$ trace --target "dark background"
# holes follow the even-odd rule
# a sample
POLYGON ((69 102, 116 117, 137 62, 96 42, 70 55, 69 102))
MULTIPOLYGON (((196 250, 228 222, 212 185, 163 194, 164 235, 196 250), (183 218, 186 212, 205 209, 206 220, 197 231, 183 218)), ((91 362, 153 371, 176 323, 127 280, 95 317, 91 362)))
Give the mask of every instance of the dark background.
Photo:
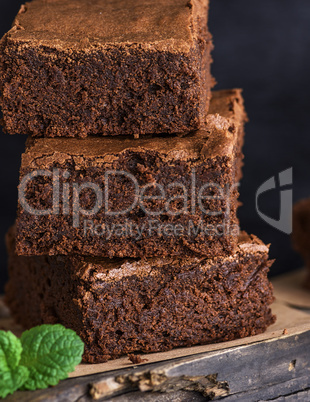
MULTIPOLYGON (((272 274, 276 274, 297 268, 303 263, 292 250, 290 244, 290 237, 269 226, 255 212, 255 194, 258 187, 269 178, 290 167, 294 168, 294 201, 310 195, 309 171, 310 163, 310 132, 309 127, 310 103, 310 0, 261 0, 257 2, 246 0, 211 0, 210 27, 215 42, 213 73, 218 82, 217 88, 243 87, 250 122, 246 128, 245 158, 244 177, 241 188, 241 200, 244 204, 239 213, 242 228, 258 236, 267 243, 271 243, 271 257, 277 260, 272 269, 272 274)), ((2 134, 0 138, 0 186, 1 190, 0 207, 0 293, 6 279, 6 252, 2 240, 8 227, 13 223, 16 210, 18 175, 20 155, 23 150, 25 138, 17 135, 13 136, 2 134)), ((9 29, 22 1, 10 0, 0 0, 0 33, 1 37, 9 29)), ((278 219, 279 209, 279 190, 267 192, 261 199, 261 208, 263 212, 278 219)))

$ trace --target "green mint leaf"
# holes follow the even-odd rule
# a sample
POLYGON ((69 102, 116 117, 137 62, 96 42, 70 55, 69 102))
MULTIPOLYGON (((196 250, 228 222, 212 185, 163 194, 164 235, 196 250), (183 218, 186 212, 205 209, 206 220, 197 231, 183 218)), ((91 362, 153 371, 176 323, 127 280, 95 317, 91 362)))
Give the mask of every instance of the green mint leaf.
POLYGON ((21 357, 22 352, 22 348, 20 340, 11 332, 0 331, 0 397, 4 398, 8 395, 14 392, 23 385, 28 378, 29 373, 27 368, 19 365, 21 357))
POLYGON ((76 365, 80 364, 84 349, 84 345, 80 338, 73 330, 67 329, 60 324, 52 325, 44 325, 38 326, 24 332, 20 338, 23 349, 21 357, 21 364, 29 369, 29 379, 24 383, 24 388, 29 390, 42 389, 52 385, 56 385, 59 381, 68 377, 68 373, 74 371, 76 365))

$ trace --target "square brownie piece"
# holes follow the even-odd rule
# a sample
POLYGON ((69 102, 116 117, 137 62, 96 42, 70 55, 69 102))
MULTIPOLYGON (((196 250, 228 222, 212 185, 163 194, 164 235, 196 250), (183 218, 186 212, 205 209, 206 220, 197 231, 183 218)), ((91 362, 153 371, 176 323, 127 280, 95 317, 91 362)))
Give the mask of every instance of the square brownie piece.
POLYGON ((243 134, 246 117, 240 90, 228 90, 214 93, 205 129, 180 136, 145 137, 135 140, 128 138, 113 137, 78 139, 31 139, 22 158, 19 191, 19 206, 17 222, 17 253, 21 255, 37 255, 80 254, 96 256, 120 257, 186 256, 195 254, 206 256, 229 255, 235 250, 239 231, 237 216, 238 182, 241 176, 243 134))
POLYGON ((9 255, 9 281, 6 287, 6 302, 17 322, 27 328, 44 323, 60 323, 76 331, 85 343, 84 361, 91 363, 103 362, 131 353, 145 353, 166 351, 176 347, 183 347, 231 340, 261 333, 276 320, 270 308, 273 298, 271 285, 266 275, 272 262, 268 260, 268 247, 254 236, 249 236, 244 233, 240 236, 236 253, 228 257, 217 257, 212 259, 198 258, 181 259, 172 257, 135 260, 131 259, 110 259, 76 256, 29 257, 17 256, 14 251, 14 234, 13 229, 7 237, 7 243, 9 255))
POLYGON ((22 6, 11 29, 3 38, 0 45, 0 87, 4 129, 11 134, 31 134, 37 137, 85 137, 91 135, 136 135, 158 133, 176 133, 198 129, 204 124, 209 104, 213 82, 210 72, 212 41, 207 27, 208 13, 208 0, 167 0, 163 1, 145 0, 100 0, 89 2, 82 0, 34 0, 22 6))

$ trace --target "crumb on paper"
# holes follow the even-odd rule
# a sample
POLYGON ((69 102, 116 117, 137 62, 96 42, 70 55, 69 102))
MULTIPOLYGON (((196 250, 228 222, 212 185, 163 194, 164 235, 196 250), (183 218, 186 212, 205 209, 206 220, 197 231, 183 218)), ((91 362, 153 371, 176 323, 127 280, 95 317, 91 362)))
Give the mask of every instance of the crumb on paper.
POLYGON ((285 328, 283 331, 283 335, 287 335, 288 334, 288 330, 285 328))
POLYGON ((140 356, 142 355, 128 354, 128 357, 130 361, 134 364, 139 364, 145 362, 149 361, 146 359, 144 359, 140 356))

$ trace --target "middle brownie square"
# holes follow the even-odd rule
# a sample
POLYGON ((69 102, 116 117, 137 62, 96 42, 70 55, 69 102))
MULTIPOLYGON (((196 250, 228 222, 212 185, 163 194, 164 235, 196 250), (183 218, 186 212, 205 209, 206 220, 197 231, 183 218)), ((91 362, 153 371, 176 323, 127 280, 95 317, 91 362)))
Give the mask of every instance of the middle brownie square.
POLYGON ((238 182, 241 176, 243 135, 246 118, 240 89, 213 92, 210 111, 204 129, 180 137, 172 136, 146 137, 135 140, 125 137, 74 139, 30 139, 23 155, 20 176, 16 250, 18 255, 57 255, 77 254, 112 257, 193 256, 198 255, 210 257, 229 255, 235 251, 237 245, 239 230, 236 213, 238 204, 238 182))

